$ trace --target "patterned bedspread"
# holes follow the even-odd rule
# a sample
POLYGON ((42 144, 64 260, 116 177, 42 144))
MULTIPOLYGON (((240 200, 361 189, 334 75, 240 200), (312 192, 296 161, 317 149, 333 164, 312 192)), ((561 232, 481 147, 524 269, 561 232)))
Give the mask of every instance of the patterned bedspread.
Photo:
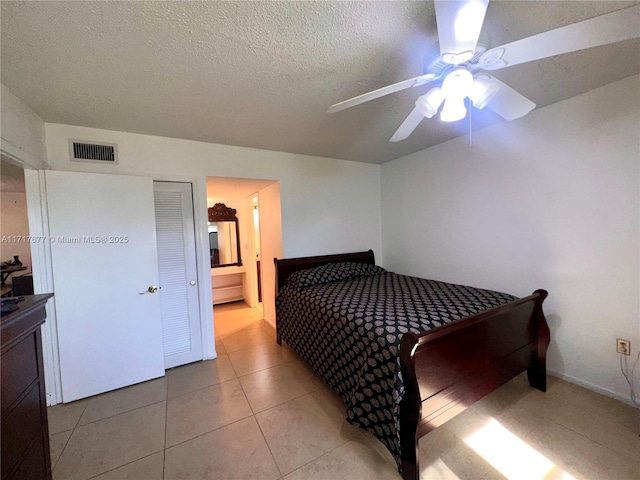
POLYGON ((295 273, 276 298, 278 331, 284 341, 294 349, 341 397, 346 404, 348 421, 373 433, 389 450, 400 465, 399 406, 404 390, 400 373, 398 353, 401 335, 409 331, 417 333, 438 327, 514 300, 513 296, 497 292, 395 274, 371 265, 361 266, 354 264, 340 270, 345 264, 332 264, 295 273))

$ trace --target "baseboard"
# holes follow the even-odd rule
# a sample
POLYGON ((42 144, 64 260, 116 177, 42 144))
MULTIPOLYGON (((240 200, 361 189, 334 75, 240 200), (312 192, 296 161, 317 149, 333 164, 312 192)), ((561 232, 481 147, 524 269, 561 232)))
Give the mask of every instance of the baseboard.
POLYGON ((578 378, 555 371, 547 370, 548 374, 569 382, 591 390, 595 392, 620 401, 633 407, 640 408, 640 406, 634 404, 629 395, 624 395, 584 381, 578 378))

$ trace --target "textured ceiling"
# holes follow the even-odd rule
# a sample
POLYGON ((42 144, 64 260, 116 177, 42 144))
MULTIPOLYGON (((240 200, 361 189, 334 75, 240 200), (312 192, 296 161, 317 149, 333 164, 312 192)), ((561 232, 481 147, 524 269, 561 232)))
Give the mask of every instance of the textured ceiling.
MULTIPOLYGON (((447 125, 434 118, 423 121, 414 134, 402 143, 387 142, 414 105, 415 99, 429 88, 418 86, 333 115, 324 113, 331 104, 423 73, 424 56, 437 38, 432 1, 357 2, 309 1, 293 2, 93 2, 14 2, 2 0, 1 5, 1 82, 46 121, 376 163, 381 163, 431 146, 468 132, 469 120, 447 125)), ((640 39, 554 57, 494 72, 496 76, 543 107, 640 72, 640 39)), ((639 2, 597 1, 491 1, 483 29, 494 46, 625 7, 639 2)), ((498 121, 496 115, 486 110, 473 112, 473 129, 498 121)))

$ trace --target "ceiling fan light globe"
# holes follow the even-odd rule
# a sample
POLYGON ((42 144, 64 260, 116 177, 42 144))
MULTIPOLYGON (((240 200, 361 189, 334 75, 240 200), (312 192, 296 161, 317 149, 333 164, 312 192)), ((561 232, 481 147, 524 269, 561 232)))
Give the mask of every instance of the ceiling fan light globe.
POLYGON ((473 84, 473 76, 469 71, 463 68, 460 68, 453 71, 447 75, 443 82, 442 89, 446 98, 455 97, 462 99, 466 97, 473 84))
POLYGON ((432 118, 438 111, 445 98, 442 89, 437 87, 433 88, 426 94, 418 98, 416 102, 416 108, 427 118, 432 118))
POLYGON ((452 98, 447 98, 444 103, 444 106, 440 115, 441 121, 446 122, 453 122, 458 121, 462 119, 466 116, 466 109, 464 105, 464 97, 454 97, 452 98))
POLYGON ((483 78, 478 77, 473 82, 468 95, 474 106, 479 109, 483 109, 495 96, 499 89, 498 85, 483 78))

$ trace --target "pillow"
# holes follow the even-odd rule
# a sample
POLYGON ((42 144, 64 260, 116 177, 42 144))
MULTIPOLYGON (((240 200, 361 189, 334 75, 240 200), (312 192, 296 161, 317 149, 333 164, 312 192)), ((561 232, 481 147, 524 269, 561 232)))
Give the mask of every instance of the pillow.
POLYGON ((381 267, 371 264, 352 262, 338 262, 336 263, 330 263, 317 267, 296 272, 287 278, 285 284, 298 288, 327 283, 364 276, 379 274, 387 271, 381 267))

